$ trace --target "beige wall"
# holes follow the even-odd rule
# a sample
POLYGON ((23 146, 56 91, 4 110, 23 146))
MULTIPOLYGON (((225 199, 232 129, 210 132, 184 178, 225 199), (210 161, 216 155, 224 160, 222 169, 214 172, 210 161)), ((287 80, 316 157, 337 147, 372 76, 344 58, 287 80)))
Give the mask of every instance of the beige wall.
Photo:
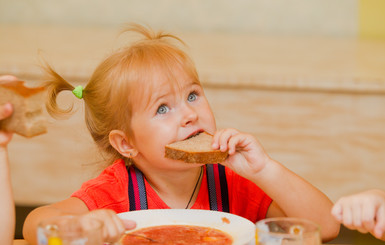
MULTIPOLYGON (((357 1, 343 0, 321 0, 189 1, 111 1, 91 0, 74 1, 22 0, 14 1, 0 0, 0 74, 13 74, 33 84, 42 79, 38 52, 66 78, 74 84, 84 84, 97 64, 112 50, 126 41, 125 37, 117 37, 119 26, 128 21, 143 21, 154 27, 172 31, 183 38, 189 46, 188 50, 195 61, 207 94, 215 113, 219 127, 234 127, 253 134, 260 140, 270 155, 318 187, 334 200, 343 195, 373 187, 385 189, 383 178, 385 174, 385 41, 356 39, 357 1)), ((85 180, 99 172, 95 164, 100 158, 84 126, 82 103, 69 95, 69 102, 74 101, 79 110, 69 121, 50 120, 48 133, 32 139, 26 139, 16 135, 9 147, 15 200, 20 204, 38 204, 54 202, 67 197, 85 180)))
POLYGON ((223 128, 235 126, 241 130, 252 133, 261 143, 270 156, 318 187, 335 202, 340 196, 371 188, 380 188, 385 190, 385 183, 383 179, 385 175, 385 94, 347 93, 322 92, 318 91, 297 91, 249 89, 218 89, 209 89, 206 93, 213 107, 219 127, 223 128))
POLYGON ((356 36, 357 30, 358 0, 350 0, 248 0, 235 1, 231 0, 187 0, 183 1, 177 0, 115 0, 111 1, 101 0, 68 0, 64 1, 52 0, 20 0, 14 1, 0 0, 0 23, 41 24, 55 24, 77 26, 81 25, 90 26, 116 26, 130 21, 147 23, 156 28, 164 28, 168 30, 178 30, 198 32, 212 32, 285 35, 317 35, 340 36, 356 36))
MULTIPOLYGON (((384 148, 385 136, 385 94, 346 93, 303 91, 267 90, 244 88, 237 89, 213 87, 205 87, 206 94, 216 117, 218 128, 233 127, 252 134, 260 141, 269 155, 322 190, 334 201, 344 195, 370 188, 380 188, 385 190, 385 152, 384 148)), ((78 111, 68 120, 49 120, 48 133, 31 139, 26 139, 16 135, 9 146, 12 178, 16 203, 21 204, 38 204, 55 202, 67 198, 71 193, 79 188, 82 182, 96 175, 100 170, 101 159, 84 124, 82 101, 76 99, 70 92, 61 97, 70 103, 74 102, 78 111)))

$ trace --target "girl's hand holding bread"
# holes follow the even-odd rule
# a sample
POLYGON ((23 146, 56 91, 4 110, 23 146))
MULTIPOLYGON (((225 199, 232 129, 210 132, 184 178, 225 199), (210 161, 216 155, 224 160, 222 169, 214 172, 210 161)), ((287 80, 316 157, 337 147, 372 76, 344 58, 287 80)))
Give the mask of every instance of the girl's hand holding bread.
POLYGON ((324 241, 328 241, 337 236, 339 229, 339 224, 332 219, 330 212, 332 204, 328 197, 313 186, 278 162, 270 158, 266 153, 255 137, 249 134, 242 133, 234 129, 224 129, 215 133, 213 141, 213 148, 223 151, 228 151, 229 156, 222 164, 230 168, 236 173, 258 185, 262 189, 272 198, 272 202, 267 213, 266 217, 279 217, 283 216, 305 218, 317 223, 322 227, 321 231, 321 235, 324 241))
POLYGON ((223 129, 225 130, 220 130, 215 133, 212 145, 214 149, 219 149, 224 152, 228 151, 229 156, 223 163, 237 173, 242 176, 248 179, 252 179, 255 174, 259 173, 268 163, 270 158, 266 153, 255 137, 251 135, 240 132, 235 129, 223 129))

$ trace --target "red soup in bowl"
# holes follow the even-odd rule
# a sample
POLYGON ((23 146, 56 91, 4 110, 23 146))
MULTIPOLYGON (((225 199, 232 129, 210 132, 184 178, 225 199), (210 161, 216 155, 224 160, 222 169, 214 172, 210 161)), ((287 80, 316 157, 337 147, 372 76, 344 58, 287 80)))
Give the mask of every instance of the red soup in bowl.
POLYGON ((191 225, 158 225, 160 226, 155 226, 143 228, 134 231, 127 234, 122 238, 121 243, 123 245, 135 244, 137 245, 148 244, 169 245, 167 244, 180 245, 186 244, 205 245, 230 245, 233 241, 232 237, 228 234, 218 229, 207 227, 191 225))

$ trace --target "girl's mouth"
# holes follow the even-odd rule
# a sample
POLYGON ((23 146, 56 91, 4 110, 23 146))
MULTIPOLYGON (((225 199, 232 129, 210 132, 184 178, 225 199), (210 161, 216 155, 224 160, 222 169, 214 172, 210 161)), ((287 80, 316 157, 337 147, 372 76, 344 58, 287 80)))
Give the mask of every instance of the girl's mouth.
POLYGON ((184 140, 186 140, 196 136, 205 131, 203 130, 198 130, 196 131, 190 135, 184 140))

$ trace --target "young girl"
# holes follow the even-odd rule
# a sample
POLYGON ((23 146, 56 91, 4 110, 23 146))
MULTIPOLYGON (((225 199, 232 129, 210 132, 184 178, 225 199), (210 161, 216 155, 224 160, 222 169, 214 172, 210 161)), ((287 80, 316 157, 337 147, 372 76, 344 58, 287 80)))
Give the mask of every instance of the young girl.
POLYGON ((50 216, 73 214, 94 216, 104 221, 105 225, 104 235, 105 241, 113 242, 119 239, 125 229, 132 227, 132 223, 123 223, 115 214, 137 209, 147 209, 187 208, 226 211, 246 218, 254 222, 267 217, 284 216, 295 216, 309 219, 319 224, 322 228, 322 239, 327 240, 333 239, 339 233, 339 226, 330 213, 332 202, 322 193, 310 184, 268 156, 254 137, 231 128, 217 131, 215 120, 200 82, 193 62, 179 46, 183 42, 171 34, 157 33, 138 25, 132 25, 128 30, 143 35, 142 39, 127 47, 122 48, 105 59, 97 68, 85 88, 75 88, 48 67, 52 80, 48 87, 50 96, 47 108, 52 115, 61 115, 71 111, 58 108, 56 101, 57 93, 66 90, 73 90, 77 97, 84 99, 86 123, 91 134, 96 143, 110 158, 109 165, 98 177, 87 182, 69 198, 63 201, 36 209, 27 218, 24 225, 24 238, 33 245, 36 241, 36 227, 39 221, 50 216), (229 153, 229 157, 220 164, 190 164, 165 158, 165 145, 197 134, 204 131, 214 135, 212 147, 229 153), (210 199, 209 186, 213 179, 221 183, 216 190, 222 197, 218 203, 210 199), (140 191, 139 199, 132 195, 136 189, 140 191))
POLYGON ((356 230, 362 233, 370 233, 378 239, 385 241, 385 192, 377 189, 373 189, 347 196, 341 197, 332 208, 332 213, 335 218, 349 229, 356 230))
MULTIPOLYGON (((8 143, 12 140, 12 133, 3 131, 0 128, 0 193, 1 197, 0 206, 0 215, 1 219, 0 228, 0 244, 11 244, 14 238, 15 222, 15 210, 12 191, 7 148, 8 143)), ((4 105, 0 105, 0 124, 1 120, 5 119, 11 115, 13 111, 12 105, 8 103, 4 105)), ((0 76, 0 83, 4 81, 16 81, 18 78, 11 76, 0 76)))

